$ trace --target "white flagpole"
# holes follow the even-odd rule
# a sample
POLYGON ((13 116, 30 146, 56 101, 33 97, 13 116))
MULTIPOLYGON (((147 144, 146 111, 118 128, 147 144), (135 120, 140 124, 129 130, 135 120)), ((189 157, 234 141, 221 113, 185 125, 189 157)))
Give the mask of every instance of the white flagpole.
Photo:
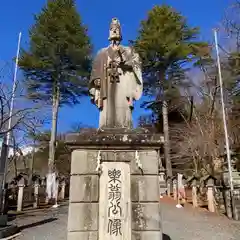
POLYGON ((3 161, 5 161, 3 165, 2 163, 2 167, 1 172, 3 172, 2 186, 1 192, 1 212, 2 214, 5 206, 5 197, 6 191, 5 187, 6 177, 8 166, 8 162, 9 146, 11 134, 12 120, 13 111, 14 105, 15 95, 17 84, 17 74, 19 57, 21 38, 21 33, 20 31, 18 39, 17 54, 15 64, 14 76, 13 81, 13 86, 12 90, 10 107, 9 116, 8 126, 6 140, 6 154, 5 159, 2 158, 3 161))
MULTIPOLYGON (((217 60, 218 71, 220 87, 221 102, 222 108, 223 123, 224 127, 225 141, 227 156, 228 170, 229 174, 230 190, 231 197, 232 201, 232 205, 233 205, 234 205, 233 192, 234 190, 232 172, 231 159, 231 155, 229 143, 228 128, 227 130, 226 116, 224 99, 223 90, 223 84, 221 66, 219 51, 218 42, 217 30, 215 28, 214 30, 215 46, 216 50, 217 60)), ((234 210, 233 213, 234 215, 234 210)))
POLYGON ((19 34, 17 50, 17 54, 15 64, 14 74, 13 83, 12 93, 10 107, 9 117, 8 126, 8 130, 7 134, 6 145, 9 146, 11 133, 12 122, 12 118, 14 105, 15 95, 17 84, 17 74, 18 66, 19 56, 21 40, 22 33, 20 32, 19 34))

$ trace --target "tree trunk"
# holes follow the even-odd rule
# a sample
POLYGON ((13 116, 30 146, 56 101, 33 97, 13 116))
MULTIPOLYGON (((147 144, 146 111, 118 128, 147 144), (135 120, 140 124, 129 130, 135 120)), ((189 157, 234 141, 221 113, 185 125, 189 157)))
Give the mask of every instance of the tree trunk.
POLYGON ((15 137, 13 137, 13 154, 12 158, 14 169, 14 177, 16 178, 18 174, 17 167, 17 157, 16 144, 15 137))
POLYGON ((20 155, 19 160, 22 160, 24 167, 24 172, 27 173, 27 164, 25 159, 23 155, 20 155))
POLYGON ((14 155, 13 158, 14 172, 14 177, 16 178, 18 174, 17 170, 17 166, 16 155, 14 155))
POLYGON ((163 99, 162 104, 162 109, 163 123, 164 141, 164 155, 166 166, 166 173, 168 177, 171 177, 172 175, 172 166, 170 156, 170 145, 169 132, 168 113, 168 104, 166 99, 165 92, 164 84, 166 80, 165 76, 166 72, 166 69, 163 69, 159 71, 159 84, 160 88, 157 99, 158 101, 161 97, 161 94, 163 99))
POLYGON ((32 153, 31 157, 29 171, 30 169, 29 175, 29 179, 28 184, 31 185, 32 183, 33 174, 34 170, 34 166, 35 154, 35 144, 36 146, 35 142, 35 138, 34 140, 33 149, 32 148, 32 153))
MULTIPOLYGON (((56 141, 57 129, 57 125, 59 106, 60 96, 59 87, 56 87, 56 90, 53 97, 52 114, 52 120, 51 135, 49 145, 49 150, 48 169, 48 175, 50 175, 56 172, 55 165, 55 155, 56 141)), ((51 189, 52 183, 53 185, 52 181, 47 178, 47 201, 52 197, 52 193, 50 197, 49 194, 48 188, 49 189, 51 189)))
POLYGON ((52 123, 51 132, 51 136, 49 144, 49 154, 48 169, 50 173, 54 172, 55 158, 55 147, 56 143, 57 127, 58 112, 59 108, 59 91, 58 89, 56 95, 53 100, 52 113, 52 123))
POLYGON ((170 157, 170 145, 169 132, 168 115, 168 105, 166 100, 163 100, 162 111, 163 119, 163 123, 164 141, 164 153, 166 165, 166 168, 167 176, 171 177, 172 175, 172 165, 170 157))

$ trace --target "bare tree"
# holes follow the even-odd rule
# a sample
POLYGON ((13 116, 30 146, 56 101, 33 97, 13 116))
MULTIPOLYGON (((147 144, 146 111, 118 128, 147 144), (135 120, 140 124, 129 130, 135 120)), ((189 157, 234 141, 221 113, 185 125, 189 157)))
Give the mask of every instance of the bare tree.
POLYGON ((8 134, 10 142, 8 142, 8 149, 6 157, 7 162, 6 163, 6 177, 9 178, 8 176, 12 175, 16 176, 18 172, 18 168, 19 162, 23 164, 22 170, 26 171, 27 165, 25 161, 25 157, 23 155, 23 150, 31 144, 27 139, 29 140, 28 136, 30 132, 35 131, 39 131, 48 118, 48 111, 39 105, 30 103, 25 97, 26 93, 25 89, 21 81, 17 78, 15 92, 13 93, 10 79, 13 77, 12 68, 9 63, 4 63, 0 70, 0 137, 5 140, 8 134), (14 107, 11 115, 10 113, 11 102, 14 97, 14 107))
POLYGON ((219 94, 218 92, 219 88, 216 73, 215 63, 206 65, 206 63, 200 62, 200 68, 203 74, 201 74, 202 80, 197 84, 193 84, 195 95, 199 96, 198 101, 193 104, 190 98, 187 92, 185 92, 189 105, 193 105, 191 121, 182 114, 185 123, 172 129, 171 135, 175 136, 174 142, 176 146, 176 150, 172 160, 174 167, 182 170, 188 173, 194 173, 199 175, 210 174, 218 174, 222 171, 224 150, 224 138, 221 120, 221 112, 219 112, 219 94))
POLYGON ((234 3, 229 6, 226 11, 225 14, 223 21, 223 25, 224 31, 228 36, 231 40, 231 46, 233 46, 235 51, 239 52, 240 48, 240 1, 238 0, 234 0, 234 3))

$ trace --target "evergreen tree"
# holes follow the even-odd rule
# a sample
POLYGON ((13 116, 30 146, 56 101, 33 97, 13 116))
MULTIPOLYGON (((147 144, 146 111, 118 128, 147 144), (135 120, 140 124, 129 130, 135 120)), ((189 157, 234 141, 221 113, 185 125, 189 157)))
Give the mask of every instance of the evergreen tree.
POLYGON ((35 23, 32 27, 29 33, 30 37, 30 45, 28 50, 22 50, 19 63, 20 68, 22 69, 25 77, 25 81, 27 89, 27 97, 36 101, 41 101, 45 104, 52 104, 52 119, 51 136, 49 144, 49 158, 48 165, 50 173, 54 171, 55 146, 57 130, 57 123, 59 107, 64 104, 75 104, 79 102, 79 97, 87 93, 87 86, 85 83, 89 73, 91 60, 91 46, 87 31, 81 20, 76 8, 75 0, 49 0, 42 10, 41 13, 35 16, 35 23))
POLYGON ((199 29, 190 27, 187 23, 186 19, 179 13, 167 5, 155 6, 148 14, 147 19, 142 21, 137 39, 133 42, 134 46, 142 58, 143 64, 144 79, 147 86, 147 90, 146 94, 154 95, 156 97, 155 106, 162 105, 163 126, 165 141, 165 158, 168 177, 172 175, 172 170, 170 156, 169 131, 168 120, 168 100, 172 98, 177 94, 178 98, 179 89, 175 89, 184 78, 184 71, 189 67, 189 63, 197 59, 197 57, 207 54, 208 50, 207 43, 197 41, 197 37, 199 33, 199 29))

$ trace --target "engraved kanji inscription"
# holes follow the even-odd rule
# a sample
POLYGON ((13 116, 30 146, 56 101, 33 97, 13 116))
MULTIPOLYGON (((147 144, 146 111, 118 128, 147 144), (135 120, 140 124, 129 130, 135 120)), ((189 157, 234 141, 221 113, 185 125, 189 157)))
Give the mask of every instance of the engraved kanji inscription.
POLYGON ((118 170, 114 168, 114 169, 108 171, 108 178, 109 176, 108 185, 108 234, 118 236, 118 235, 122 235, 122 221, 120 218, 122 217, 122 213, 121 200, 122 196, 121 175, 122 175, 121 170, 118 170))
POLYGON ((109 219, 108 226, 108 233, 111 235, 116 235, 114 236, 122 235, 122 230, 121 232, 122 224, 122 223, 120 219, 109 219))

